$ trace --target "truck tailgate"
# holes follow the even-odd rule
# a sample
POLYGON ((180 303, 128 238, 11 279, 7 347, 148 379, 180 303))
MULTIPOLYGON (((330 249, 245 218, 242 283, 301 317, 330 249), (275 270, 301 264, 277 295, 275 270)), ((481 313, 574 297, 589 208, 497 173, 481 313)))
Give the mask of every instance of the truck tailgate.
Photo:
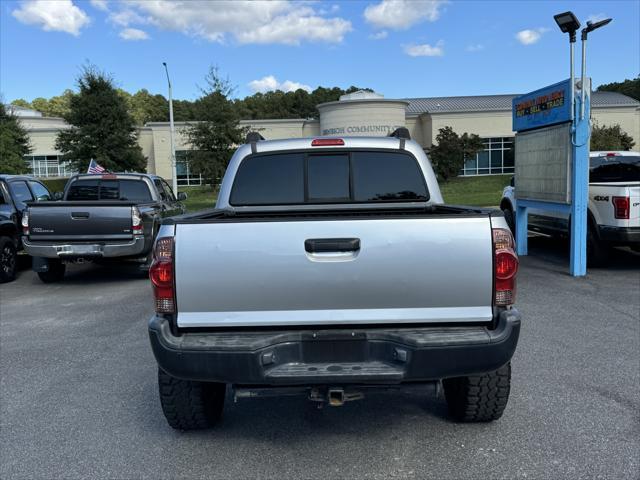
POLYGON ((175 257, 178 327, 199 327, 355 324, 398 323, 487 322, 492 318, 493 260, 490 217, 481 216, 406 218, 379 218, 351 220, 241 221, 176 225, 175 257))
POLYGON ((125 240, 133 238, 132 227, 132 204, 127 202, 45 202, 30 204, 29 209, 30 240, 34 241, 57 240, 66 241, 70 240, 75 241, 125 240))

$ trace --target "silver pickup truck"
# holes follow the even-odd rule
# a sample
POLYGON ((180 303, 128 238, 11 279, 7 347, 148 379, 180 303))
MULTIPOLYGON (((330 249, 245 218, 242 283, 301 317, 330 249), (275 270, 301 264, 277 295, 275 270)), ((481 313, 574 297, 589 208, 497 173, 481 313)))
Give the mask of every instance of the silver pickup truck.
POLYGON ((374 388, 424 388, 444 391, 452 417, 462 421, 490 421, 500 417, 507 403, 510 386, 510 363, 520 332, 520 315, 514 307, 518 261, 513 249, 513 239, 501 212, 445 205, 429 160, 419 145, 408 139, 405 131, 386 138, 328 138, 263 141, 254 135, 234 153, 223 180, 215 209, 164 220, 157 237, 150 274, 154 291, 156 313, 148 323, 151 345, 159 366, 160 401, 168 423, 176 429, 206 428, 214 424, 222 412, 227 383, 234 389, 235 398, 303 393, 312 400, 338 406, 374 388))

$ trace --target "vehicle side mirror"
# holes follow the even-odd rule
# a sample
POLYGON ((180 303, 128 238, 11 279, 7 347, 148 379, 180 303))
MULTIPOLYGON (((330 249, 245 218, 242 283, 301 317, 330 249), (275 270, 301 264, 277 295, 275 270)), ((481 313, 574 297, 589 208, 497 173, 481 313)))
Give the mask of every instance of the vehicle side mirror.
POLYGON ((515 178, 513 175, 510 180, 510 186, 513 187, 515 186, 515 178))
POLYGON ((179 192, 177 195, 177 200, 180 201, 185 201, 187 198, 187 193, 183 192, 179 192))
POLYGON ((53 200, 60 201, 58 200, 62 200, 63 196, 63 193, 61 192, 54 192, 53 195, 53 200))

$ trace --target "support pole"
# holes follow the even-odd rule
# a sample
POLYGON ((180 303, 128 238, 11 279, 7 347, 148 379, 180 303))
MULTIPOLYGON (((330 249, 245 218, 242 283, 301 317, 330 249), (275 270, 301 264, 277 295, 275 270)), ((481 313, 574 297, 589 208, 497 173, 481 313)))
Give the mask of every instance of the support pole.
POLYGON ((573 199, 571 211, 570 272, 573 276, 585 276, 587 271, 588 196, 589 186, 588 182, 589 168, 590 114, 590 79, 584 78, 581 85, 582 91, 579 100, 581 116, 575 120, 575 141, 572 147, 573 164, 572 181, 572 195, 573 199), (585 102, 581 102, 584 96, 585 102))

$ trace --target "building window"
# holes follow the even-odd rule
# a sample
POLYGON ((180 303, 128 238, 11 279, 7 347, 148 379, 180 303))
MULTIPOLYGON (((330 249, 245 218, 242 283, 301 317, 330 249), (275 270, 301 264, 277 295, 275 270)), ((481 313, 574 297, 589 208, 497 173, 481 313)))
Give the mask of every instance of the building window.
POLYGON ((35 156, 30 155, 23 157, 31 170, 31 175, 38 177, 69 177, 78 172, 72 168, 69 162, 64 162, 61 155, 49 155, 35 156))
POLYGON ((176 166, 177 182, 178 186, 197 186, 202 185, 203 182, 201 174, 194 174, 190 169, 188 157, 189 150, 177 150, 175 154, 176 156, 176 166))
POLYGON ((483 138, 484 150, 478 153, 475 158, 466 161, 460 175, 466 176, 475 175, 504 174, 514 172, 514 150, 513 152, 514 141, 514 137, 496 137, 492 138, 483 138))

